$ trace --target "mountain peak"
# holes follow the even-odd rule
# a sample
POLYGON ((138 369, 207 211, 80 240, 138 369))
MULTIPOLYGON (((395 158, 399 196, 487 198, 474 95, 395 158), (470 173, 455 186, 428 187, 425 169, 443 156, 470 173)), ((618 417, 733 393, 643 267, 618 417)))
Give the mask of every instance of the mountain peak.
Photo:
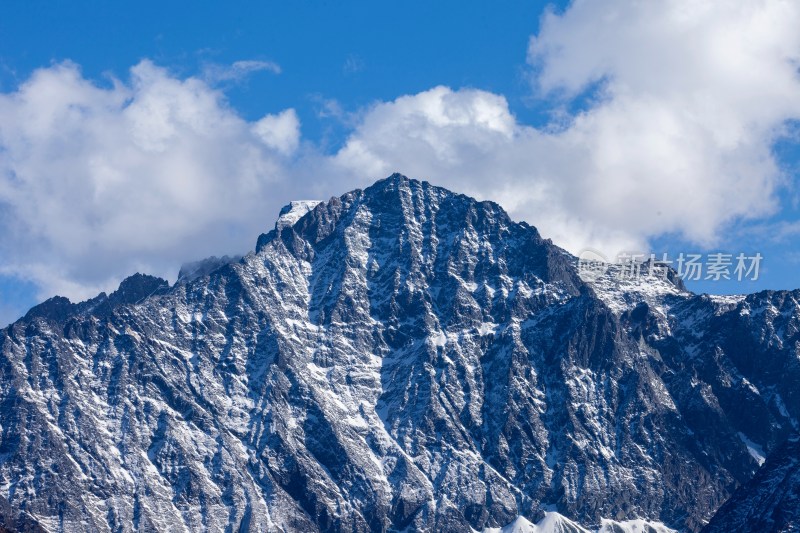
POLYGON ((181 266, 178 276, 178 282, 188 282, 204 276, 208 275, 215 270, 225 265, 241 260, 243 256, 229 256, 225 255, 221 257, 213 256, 200 260, 186 263, 181 266))
POLYGON ((281 209, 279 213, 279 216, 276 222, 275 228, 278 232, 285 227, 293 226, 299 219, 310 211, 315 207, 322 202, 317 200, 295 200, 297 201, 292 201, 281 209))
POLYGON ((371 187, 379 188, 403 186, 413 182, 420 184, 424 181, 410 178, 396 171, 387 177, 377 180, 371 187))

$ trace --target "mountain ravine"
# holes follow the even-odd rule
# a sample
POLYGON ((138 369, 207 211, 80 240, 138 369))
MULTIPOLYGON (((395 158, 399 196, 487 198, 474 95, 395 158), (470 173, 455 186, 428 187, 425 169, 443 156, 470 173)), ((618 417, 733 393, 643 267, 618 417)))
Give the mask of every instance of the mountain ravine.
MULTIPOLYGON (((793 449, 800 407, 800 291, 765 292, 739 297, 696 296, 674 279, 617 280, 614 268, 593 283, 578 277, 577 259, 542 237, 532 225, 512 221, 500 207, 395 174, 370 186, 324 202, 295 202, 283 210, 275 229, 259 237, 255 251, 240 258, 213 259, 185 267, 175 284, 140 274, 127 279, 117 291, 76 305, 61 297, 46 301, 0 333, 0 516, 8 529, 30 531, 458 532, 483 531, 701 531, 731 495, 764 494, 770 478, 798 484, 798 477, 756 474, 767 456, 793 449)), ((765 531, 795 531, 797 513, 782 513, 765 531)))

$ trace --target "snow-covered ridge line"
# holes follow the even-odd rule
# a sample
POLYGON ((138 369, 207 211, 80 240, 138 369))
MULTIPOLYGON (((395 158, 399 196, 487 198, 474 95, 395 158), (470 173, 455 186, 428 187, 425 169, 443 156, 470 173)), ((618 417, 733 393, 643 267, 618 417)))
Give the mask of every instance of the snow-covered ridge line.
POLYGON ((653 522, 637 519, 618 522, 613 520, 604 519, 600 528, 590 529, 585 528, 573 521, 556 512, 545 512, 545 517, 535 524, 521 516, 507 526, 500 528, 485 528, 482 533, 679 533, 658 522, 653 522))
POLYGON ((296 222, 315 207, 322 202, 317 200, 295 200, 297 201, 292 201, 281 209, 275 226, 277 230, 287 227, 293 226, 296 222))

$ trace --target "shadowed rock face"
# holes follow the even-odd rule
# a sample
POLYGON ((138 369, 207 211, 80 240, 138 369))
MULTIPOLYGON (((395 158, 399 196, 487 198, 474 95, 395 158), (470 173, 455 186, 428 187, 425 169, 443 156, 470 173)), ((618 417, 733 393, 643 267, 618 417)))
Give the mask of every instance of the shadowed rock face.
POLYGON ((778 448, 795 429, 800 411, 798 354, 799 292, 766 292, 742 298, 695 296, 669 280, 618 281, 613 274, 587 284, 577 276, 576 259, 540 236, 534 227, 511 221, 500 207, 397 175, 315 206, 306 214, 259 237, 256 252, 168 285, 141 275, 109 306, 47 302, 0 333, 0 492, 15 512, 25 512, 50 530, 383 531, 404 529, 459 532, 511 524, 520 514, 537 523, 552 508, 583 526, 598 526, 603 519, 647 518, 685 531, 698 531, 737 487, 753 477, 764 455, 778 448))
POLYGON ((727 533, 732 531, 793 532, 800 531, 800 439, 793 438, 773 452, 754 478, 739 488, 717 513, 708 525, 703 529, 703 533, 727 533))

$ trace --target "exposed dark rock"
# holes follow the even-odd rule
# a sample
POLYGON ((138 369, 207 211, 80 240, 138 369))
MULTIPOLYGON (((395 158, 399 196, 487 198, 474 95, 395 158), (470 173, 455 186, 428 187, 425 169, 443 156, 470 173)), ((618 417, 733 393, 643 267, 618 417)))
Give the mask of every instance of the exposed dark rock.
POLYGON ((734 494, 722 507, 707 526, 703 529, 703 533, 727 533, 736 531, 761 532, 765 533, 778 532, 793 532, 800 531, 800 440, 795 436, 773 452, 754 478, 743 485, 734 494))

